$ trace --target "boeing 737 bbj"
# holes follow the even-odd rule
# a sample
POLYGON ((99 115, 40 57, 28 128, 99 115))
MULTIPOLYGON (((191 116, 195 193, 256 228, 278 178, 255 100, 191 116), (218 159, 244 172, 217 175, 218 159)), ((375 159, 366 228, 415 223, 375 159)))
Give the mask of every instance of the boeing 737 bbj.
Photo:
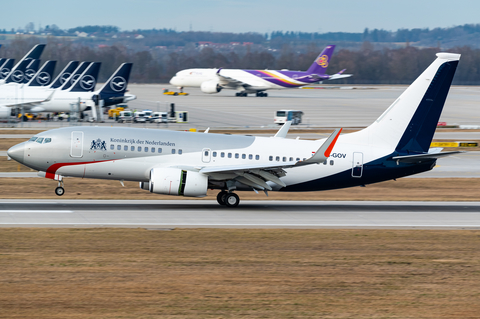
POLYGON ((398 178, 431 170, 436 164, 436 159, 459 152, 444 152, 429 148, 459 60, 460 54, 438 53, 437 58, 390 106, 374 123, 361 131, 340 135, 340 129, 335 131, 329 138, 312 141, 285 138, 291 122, 284 125, 274 137, 261 137, 183 132, 129 128, 93 127, 72 127, 50 130, 36 135, 28 141, 14 146, 8 150, 8 155, 20 163, 39 171, 39 175, 57 181, 56 195, 64 194, 63 177, 72 177, 138 181, 142 189, 159 194, 200 197, 205 196, 208 188, 221 190, 217 197, 218 203, 231 207, 238 206, 239 198, 234 190, 275 191, 314 191, 359 186, 398 178))
POLYGON ((326 71, 336 45, 328 45, 315 60, 306 72, 300 71, 278 70, 251 70, 229 69, 188 69, 180 71, 170 80, 170 84, 180 87, 200 87, 201 91, 209 94, 218 93, 223 89, 233 89, 237 90, 236 96, 246 96, 250 93, 255 93, 256 96, 265 97, 269 95, 263 91, 271 89, 279 89, 294 88, 320 82, 326 80, 331 80, 350 77, 350 74, 342 74, 345 70, 333 75, 327 75, 326 71))

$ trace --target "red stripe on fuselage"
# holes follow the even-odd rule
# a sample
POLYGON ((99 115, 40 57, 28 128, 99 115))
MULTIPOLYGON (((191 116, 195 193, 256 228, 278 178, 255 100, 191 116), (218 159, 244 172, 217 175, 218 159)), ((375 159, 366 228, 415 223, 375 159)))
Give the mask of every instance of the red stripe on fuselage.
POLYGON ((45 178, 54 179, 55 179, 55 177, 56 171, 62 167, 66 166, 83 165, 87 164, 100 163, 110 161, 115 161, 116 159, 114 160, 97 161, 85 162, 63 163, 57 163, 52 165, 47 169, 46 173, 45 178))

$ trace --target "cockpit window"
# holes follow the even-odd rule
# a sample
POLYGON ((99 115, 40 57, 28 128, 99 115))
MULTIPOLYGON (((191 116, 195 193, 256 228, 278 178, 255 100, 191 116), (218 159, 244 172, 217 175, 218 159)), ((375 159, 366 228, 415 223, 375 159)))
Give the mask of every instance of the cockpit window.
POLYGON ((32 139, 31 137, 29 141, 33 141, 31 142, 37 141, 35 140, 39 137, 32 137, 32 139))
POLYGON ((50 138, 45 138, 44 143, 50 143, 52 139, 50 138))
POLYGON ((36 142, 38 143, 42 143, 44 139, 45 138, 41 137, 37 139, 36 142))

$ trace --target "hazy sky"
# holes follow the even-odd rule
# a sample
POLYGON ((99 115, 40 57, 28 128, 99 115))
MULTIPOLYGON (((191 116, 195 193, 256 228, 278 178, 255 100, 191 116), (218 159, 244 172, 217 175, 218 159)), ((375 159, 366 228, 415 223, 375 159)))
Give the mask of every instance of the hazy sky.
POLYGON ((24 28, 27 23, 33 22, 35 27, 55 24, 64 29, 87 25, 114 25, 124 30, 160 28, 171 28, 180 31, 187 31, 191 29, 195 31, 240 32, 302 31, 307 32, 363 32, 364 28, 394 30, 401 28, 424 28, 447 27, 480 22, 480 1, 476 0, 393 0, 331 0, 327 1, 315 0, 223 0, 172 0, 168 1, 152 0, 84 0, 80 1, 58 0, 5 0, 0 3, 1 12, 0 29, 24 28))

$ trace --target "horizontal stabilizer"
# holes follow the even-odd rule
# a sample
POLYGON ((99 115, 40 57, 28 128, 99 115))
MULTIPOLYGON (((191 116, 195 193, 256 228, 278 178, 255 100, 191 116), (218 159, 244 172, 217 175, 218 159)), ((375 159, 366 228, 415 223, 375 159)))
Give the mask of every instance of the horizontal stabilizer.
POLYGON ((391 158, 394 160, 405 163, 417 163, 434 160, 439 158, 448 156, 456 154, 463 153, 462 151, 449 151, 451 152, 431 153, 414 155, 398 156, 391 158))

